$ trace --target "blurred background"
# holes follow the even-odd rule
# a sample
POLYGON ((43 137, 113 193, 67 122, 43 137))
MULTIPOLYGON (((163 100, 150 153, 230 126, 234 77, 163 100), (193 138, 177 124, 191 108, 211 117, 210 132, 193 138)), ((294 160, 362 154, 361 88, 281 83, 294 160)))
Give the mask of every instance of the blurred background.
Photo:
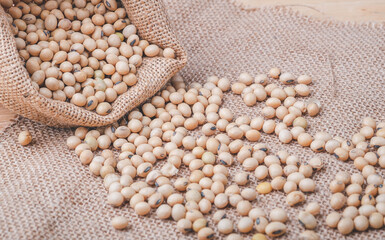
POLYGON ((266 6, 287 6, 304 14, 307 15, 322 19, 334 19, 344 21, 350 21, 361 22, 370 21, 381 22, 385 21, 385 0, 232 0, 242 5, 246 8, 251 9, 266 6))

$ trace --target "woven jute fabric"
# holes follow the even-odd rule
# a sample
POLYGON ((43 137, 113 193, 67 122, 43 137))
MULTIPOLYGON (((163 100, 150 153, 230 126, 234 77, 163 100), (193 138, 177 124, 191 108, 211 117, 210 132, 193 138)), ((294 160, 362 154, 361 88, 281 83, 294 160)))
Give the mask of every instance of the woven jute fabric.
POLYGON ((137 27, 140 37, 163 48, 169 47, 175 50, 176 55, 176 59, 157 58, 145 58, 137 73, 138 83, 116 99, 112 105, 112 112, 105 116, 99 115, 95 112, 87 110, 69 103, 56 100, 49 99, 39 94, 37 90, 33 88, 30 77, 24 66, 24 62, 20 59, 12 32, 6 18, 4 10, 0 7, 0 103, 12 111, 30 119, 52 126, 102 126, 115 122, 120 118, 128 111, 132 109, 152 95, 157 91, 177 72, 186 64, 186 55, 169 24, 162 0, 122 0, 129 18, 133 24, 137 27))
MULTIPOLYGON (((195 81, 203 83, 206 77, 213 74, 235 81, 240 72, 247 71, 252 74, 266 73, 273 65, 296 75, 307 74, 313 76, 312 97, 319 99, 323 106, 321 114, 313 118, 308 117, 310 134, 323 130, 336 136, 349 137, 359 129, 361 118, 371 116, 378 120, 384 120, 385 66, 385 33, 384 25, 339 23, 317 21, 282 8, 259 9, 254 11, 246 11, 228 2, 215 0, 206 1, 166 0, 165 4, 172 26, 190 58, 188 64, 180 73, 188 83, 195 81)), ((158 220, 154 213, 146 217, 138 217, 127 205, 115 209, 106 203, 106 192, 100 178, 92 176, 87 167, 81 165, 75 154, 66 148, 65 140, 74 130, 52 128, 22 118, 0 136, 0 239, 196 239, 196 234, 181 235, 175 228, 175 222, 158 220), (115 215, 124 215, 130 218, 130 230, 116 231, 110 225, 109 220, 115 215), (35 140, 31 146, 23 147, 16 143, 18 132, 29 128, 35 140)), ((306 194, 307 202, 318 201, 322 207, 316 230, 322 239, 384 239, 385 233, 384 229, 352 234, 345 238, 336 230, 325 227, 325 215, 330 212, 328 184, 338 171, 358 172, 351 162, 340 162, 327 153, 315 154, 310 149, 301 147, 295 142, 285 145, 279 142, 275 135, 262 134, 261 142, 267 143, 273 153, 283 149, 297 155, 304 162, 317 155, 325 161, 324 170, 315 173, 316 193, 306 194)), ((307 203, 291 208, 285 204, 285 194, 279 191, 266 195, 259 195, 252 205, 264 208, 267 212, 276 207, 284 207, 289 213, 288 231, 281 239, 296 239, 303 230, 297 220, 297 213, 304 208, 307 203)), ((264 104, 260 103, 253 107, 246 107, 239 96, 226 92, 223 105, 229 108, 238 115, 258 116, 264 104)), ((228 209, 229 216, 236 224, 240 217, 233 209, 228 209)), ((237 163, 229 169, 232 177, 236 171, 242 171, 237 163)), ((249 187, 255 187, 258 183, 252 175, 249 187)), ((188 175, 183 166, 180 175, 188 175)), ((379 173, 384 176, 384 171, 378 169, 379 173)), ((252 233, 244 236, 250 239, 252 233)), ((225 236, 217 234, 218 239, 225 236)), ((194 135, 201 135, 198 130, 194 135)), ((210 226, 216 228, 210 221, 210 226)))

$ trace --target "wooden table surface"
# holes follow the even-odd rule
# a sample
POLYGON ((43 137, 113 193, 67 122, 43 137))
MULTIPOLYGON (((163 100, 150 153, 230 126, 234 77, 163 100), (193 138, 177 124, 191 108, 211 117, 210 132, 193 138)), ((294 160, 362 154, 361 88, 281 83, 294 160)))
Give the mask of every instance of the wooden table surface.
POLYGON ((239 2, 246 8, 254 9, 253 8, 268 6, 287 6, 306 15, 307 15, 322 19, 331 19, 345 21, 363 22, 368 21, 381 22, 385 21, 385 0, 234 0, 235 2, 239 2))
MULTIPOLYGON (((253 9, 266 6, 287 6, 303 14, 321 19, 331 19, 343 21, 366 22, 364 21, 385 22, 385 0, 233 0, 237 3, 243 5, 245 9, 253 9)), ((12 119, 13 119, 17 116, 0 105, 0 130, 4 128, 10 124, 12 119)))

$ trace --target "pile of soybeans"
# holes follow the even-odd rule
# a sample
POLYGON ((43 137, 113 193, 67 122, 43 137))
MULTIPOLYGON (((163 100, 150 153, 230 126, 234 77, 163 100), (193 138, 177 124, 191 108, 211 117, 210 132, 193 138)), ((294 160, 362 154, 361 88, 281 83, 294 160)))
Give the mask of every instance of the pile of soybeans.
MULTIPOLYGON (((76 129, 74 136, 68 138, 67 144, 70 149, 74 149, 83 164, 88 165, 91 172, 95 175, 104 178, 104 185, 108 192, 107 202, 115 207, 124 206, 126 202, 139 215, 147 215, 154 209, 159 219, 174 219, 178 230, 186 234, 196 231, 199 239, 209 239, 214 237, 215 229, 229 239, 242 239, 241 235, 234 232, 247 233, 254 229, 258 232, 253 239, 266 239, 266 235, 272 237, 277 237, 285 234, 288 217, 285 209, 277 208, 268 213, 259 207, 253 208, 252 203, 257 199, 259 194, 268 194, 273 191, 283 191, 286 195, 287 208, 307 202, 305 193, 315 192, 315 184, 311 177, 323 168, 323 161, 315 156, 305 162, 283 150, 275 153, 269 152, 269 147, 260 141, 261 134, 276 134, 283 143, 288 143, 294 139, 301 145, 310 147, 316 152, 324 151, 327 143, 339 138, 332 139, 328 133, 322 132, 317 133, 314 138, 306 132, 307 126, 305 115, 316 116, 322 107, 317 100, 303 101, 299 97, 310 95, 311 78, 304 75, 298 79, 306 79, 307 84, 301 83, 300 87, 301 95, 297 93, 298 86, 282 88, 274 82, 280 75, 272 75, 273 69, 268 76, 259 75, 254 78, 245 73, 239 75, 238 82, 231 85, 228 79, 211 76, 203 86, 198 83, 192 83, 187 87, 180 76, 175 76, 169 84, 139 108, 134 110, 115 124, 103 128, 89 129, 82 127, 76 129), (247 94, 253 94, 275 111, 274 115, 251 118, 246 115, 235 117, 231 110, 222 106, 223 95, 231 89, 236 94, 242 94, 244 101, 247 94), (226 208, 235 207, 241 218, 236 224, 226 217, 226 208), (239 172, 231 178, 229 171, 235 161, 242 165, 244 171, 239 172), (254 187, 250 187, 250 174, 254 174, 259 183, 254 187), (217 226, 209 226, 206 214, 214 213, 213 221, 217 226), (191 173, 185 177, 179 177, 178 172, 186 168, 191 173), (198 137, 192 133, 199 129, 198 137), (274 117, 283 122, 275 123, 274 117), (110 148, 117 149, 118 156, 110 148), (281 104, 270 104, 277 101, 281 104)), ((305 230, 300 236, 304 239, 319 239, 318 235, 313 229, 318 225, 315 216, 320 213, 320 205, 316 202, 309 202, 304 211, 298 212, 298 220, 305 230)), ((118 229, 125 229, 130 221, 121 215, 111 220, 112 225, 118 229)), ((344 148, 344 141, 340 140, 340 147, 344 148)))
MULTIPOLYGON (((336 211, 329 213, 326 219, 326 225, 339 230, 343 234, 350 234, 353 230, 364 231, 370 227, 375 229, 383 227, 385 210, 383 178, 375 172, 374 164, 383 167, 385 152, 384 123, 377 124, 372 118, 364 118, 360 131, 349 140, 332 136, 325 132, 318 132, 313 136, 306 132, 308 125, 305 115, 316 116, 321 108, 319 101, 312 99, 304 101, 299 98, 311 95, 308 86, 312 81, 309 76, 304 75, 287 83, 292 84, 299 79, 306 79, 307 84, 299 83, 301 94, 297 93, 298 85, 294 87, 276 84, 276 79, 289 74, 272 74, 280 69, 273 68, 268 75, 259 74, 254 78, 245 72, 240 75, 237 82, 231 85, 229 79, 210 76, 204 85, 192 83, 187 87, 182 78, 177 74, 168 84, 149 100, 123 117, 119 122, 106 127, 92 128, 79 127, 67 141, 68 147, 74 150, 83 165, 88 165, 91 173, 104 179, 104 185, 108 193, 107 202, 114 207, 130 206, 139 215, 150 215, 152 208, 158 218, 174 220, 179 231, 185 234, 197 233, 198 239, 213 239, 216 231, 230 239, 243 239, 241 234, 248 233, 255 229, 258 233, 253 236, 254 240, 285 235, 288 216, 284 208, 276 208, 267 213, 261 208, 251 206, 260 194, 268 194, 275 190, 285 192, 287 208, 306 203, 305 210, 298 212, 298 222, 304 229, 299 239, 321 239, 315 231, 317 224, 316 216, 322 211, 318 202, 306 202, 306 193, 314 193, 316 186, 312 178, 313 174, 322 174, 323 161, 315 155, 305 162, 283 150, 273 153, 261 138, 265 134, 275 134, 284 145, 295 140, 302 146, 311 148, 315 153, 325 151, 344 161, 351 159, 362 174, 337 173, 335 180, 330 182, 331 197, 330 206, 336 210, 343 210, 342 214, 336 211), (249 106, 255 105, 257 101, 266 103, 266 107, 262 109, 262 116, 251 118, 246 115, 236 117, 230 109, 221 106, 223 97, 230 89, 236 94, 240 94, 249 106), (227 218, 226 210, 232 206, 241 217, 237 224, 227 218), (237 161, 244 169, 231 177, 229 171, 237 161), (207 214, 213 214, 212 220, 217 226, 208 226, 207 214), (250 174, 254 175, 258 182, 250 182, 250 174), (246 99, 258 99, 251 104, 246 99), (186 176, 186 170, 191 172, 186 176)), ((111 219, 112 226, 121 230, 128 228, 129 220, 122 215, 111 219)), ((19 140, 22 145, 28 145, 32 138, 28 132, 21 132, 19 140)))

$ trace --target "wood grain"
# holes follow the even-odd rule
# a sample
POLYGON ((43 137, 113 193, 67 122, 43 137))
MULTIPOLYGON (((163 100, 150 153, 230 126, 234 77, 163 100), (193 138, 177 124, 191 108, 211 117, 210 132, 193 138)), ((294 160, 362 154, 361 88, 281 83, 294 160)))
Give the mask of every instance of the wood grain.
POLYGON ((7 109, 5 109, 0 103, 0 131, 9 125, 12 121, 14 119, 18 116, 7 109))
MULTIPOLYGON (((385 0, 305 0, 234 0, 238 4, 242 4, 245 9, 253 9, 268 6, 286 6, 303 14, 321 19, 331 19, 345 21, 363 22, 367 21, 380 22, 385 22, 385 0)), ((12 119, 16 118, 16 114, 14 114, 0 105, 0 130, 4 128, 10 124, 12 119)))
POLYGON ((364 22, 368 21, 379 22, 385 22, 385 0, 308 0, 233 0, 236 2, 243 5, 247 9, 253 9, 266 6, 286 6, 303 14, 321 19, 331 19, 345 21, 364 22))

